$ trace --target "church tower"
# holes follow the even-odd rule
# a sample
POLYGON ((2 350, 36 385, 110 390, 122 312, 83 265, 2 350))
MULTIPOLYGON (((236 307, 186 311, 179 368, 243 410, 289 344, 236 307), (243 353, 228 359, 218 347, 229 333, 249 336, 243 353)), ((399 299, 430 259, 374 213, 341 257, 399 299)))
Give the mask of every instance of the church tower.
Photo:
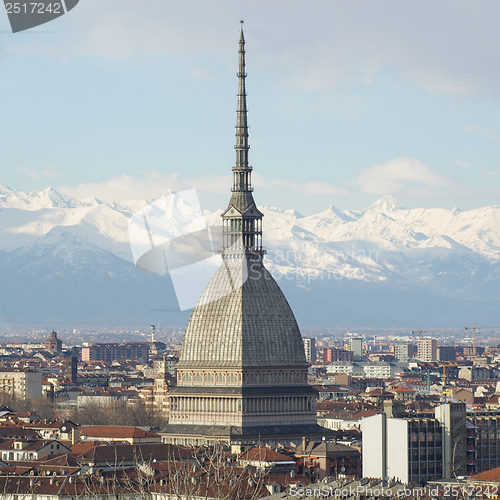
POLYGON ((315 392, 307 382, 308 365, 306 361, 301 335, 293 313, 280 288, 262 263, 265 251, 262 245, 262 214, 255 204, 251 182, 252 168, 249 163, 249 152, 246 97, 245 40, 242 28, 239 43, 238 96, 236 128, 236 162, 232 168, 233 176, 229 205, 221 215, 223 224, 222 265, 207 286, 193 311, 186 330, 177 369, 177 386, 172 390, 169 423, 163 434, 165 441, 181 444, 201 444, 209 442, 222 441, 235 446, 247 447, 259 443, 297 443, 302 436, 317 437, 325 435, 329 432, 316 424, 315 392))

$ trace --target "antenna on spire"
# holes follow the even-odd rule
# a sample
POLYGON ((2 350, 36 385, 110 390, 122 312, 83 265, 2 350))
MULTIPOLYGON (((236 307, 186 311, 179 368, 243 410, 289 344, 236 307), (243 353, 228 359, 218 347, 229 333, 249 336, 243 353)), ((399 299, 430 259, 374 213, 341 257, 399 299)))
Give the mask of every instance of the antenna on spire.
POLYGON ((242 18, 240 21, 240 43, 244 43, 244 39, 243 28, 244 21, 242 18))

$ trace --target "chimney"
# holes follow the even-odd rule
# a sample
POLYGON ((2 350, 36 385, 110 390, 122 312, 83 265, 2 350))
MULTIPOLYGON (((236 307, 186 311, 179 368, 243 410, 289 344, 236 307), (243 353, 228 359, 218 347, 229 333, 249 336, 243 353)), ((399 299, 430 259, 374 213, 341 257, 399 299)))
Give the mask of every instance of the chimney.
POLYGON ((384 402, 384 412, 388 418, 398 418, 404 415, 404 408, 400 401, 391 400, 387 400, 385 401, 384 402))
POLYGON ((307 439, 304 435, 302 438, 302 449, 305 450, 307 446, 307 439))
POLYGON ((71 431, 71 441, 72 445, 76 444, 79 440, 80 436, 80 432, 78 428, 77 427, 73 427, 71 431))

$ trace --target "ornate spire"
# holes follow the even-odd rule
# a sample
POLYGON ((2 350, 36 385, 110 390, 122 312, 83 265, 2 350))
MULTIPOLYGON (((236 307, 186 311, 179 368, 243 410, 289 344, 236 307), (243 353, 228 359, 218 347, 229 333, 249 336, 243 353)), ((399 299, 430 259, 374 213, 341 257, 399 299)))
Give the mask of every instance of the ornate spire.
MULTIPOLYGON (((248 138, 247 109, 246 96, 246 88, 245 81, 246 77, 245 68, 245 42, 243 28, 243 24, 241 24, 239 47, 238 89, 238 101, 237 110, 236 133, 236 142, 235 146, 236 152, 236 164, 233 170, 249 170, 248 157, 248 149, 249 151, 248 138)), ((238 178, 236 181, 238 186, 243 188, 247 186, 240 184, 240 180, 245 180, 238 178)))
POLYGON ((235 149, 236 153, 236 163, 232 169, 233 173, 232 196, 228 207, 222 215, 223 221, 223 251, 225 255, 243 252, 255 254, 261 258, 264 252, 262 248, 262 213, 257 209, 252 195, 251 176, 252 168, 249 164, 248 159, 249 146, 248 140, 247 105, 246 101, 245 42, 243 27, 243 20, 241 26, 239 43, 238 94, 235 149))

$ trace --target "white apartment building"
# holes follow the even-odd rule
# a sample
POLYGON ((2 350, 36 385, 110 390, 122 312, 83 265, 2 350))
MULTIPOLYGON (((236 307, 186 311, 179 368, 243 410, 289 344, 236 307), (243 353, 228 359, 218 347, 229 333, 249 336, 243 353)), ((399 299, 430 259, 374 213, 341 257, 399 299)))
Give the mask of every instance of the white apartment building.
POLYGON ((306 360, 308 363, 312 363, 316 362, 316 338, 312 337, 314 338, 303 338, 304 349, 306 360))
POLYGON ((353 377, 361 377, 383 379, 393 378, 396 374, 403 370, 393 364, 380 362, 381 363, 355 363, 343 361, 336 361, 338 362, 333 362, 326 366, 327 373, 345 373, 353 377))
POLYGON ((397 368, 395 365, 388 363, 374 363, 372 364, 365 364, 363 367, 365 374, 366 378, 373 378, 382 379, 393 378, 396 374, 402 370, 397 368))
POLYGON ((331 362, 326 368, 327 373, 345 373, 350 375, 354 377, 364 377, 365 373, 363 368, 360 364, 350 362, 342 361, 331 362))

